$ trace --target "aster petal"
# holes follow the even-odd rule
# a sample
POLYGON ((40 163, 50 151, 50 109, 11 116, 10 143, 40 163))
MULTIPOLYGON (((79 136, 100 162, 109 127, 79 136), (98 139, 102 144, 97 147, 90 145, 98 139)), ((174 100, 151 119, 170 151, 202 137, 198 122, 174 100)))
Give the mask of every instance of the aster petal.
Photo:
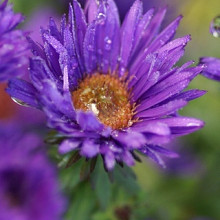
POLYGON ((179 157, 179 153, 178 155, 177 153, 163 147, 154 145, 149 145, 148 148, 152 149, 152 150, 161 154, 164 156, 171 158, 177 158, 179 157))
POLYGON ((185 106, 187 103, 186 101, 182 100, 173 100, 175 101, 171 101, 166 104, 159 106, 154 108, 148 109, 145 111, 143 111, 135 115, 135 117, 142 118, 156 118, 161 117, 174 113, 178 110, 185 106))
POLYGON ((90 23, 94 21, 97 15, 98 7, 97 1, 95 0, 89 0, 91 1, 87 1, 86 4, 87 4, 86 6, 86 10, 88 18, 88 23, 90 23))
MULTIPOLYGON (((32 48, 35 50, 34 53, 35 56, 39 56, 43 58, 43 59, 47 61, 48 65, 57 77, 57 78, 61 78, 62 72, 59 62, 59 55, 55 49, 49 44, 45 38, 45 34, 48 35, 49 35, 48 31, 43 31, 42 29, 42 39, 44 43, 43 50, 44 50, 44 54, 41 53, 41 48, 35 46, 35 47, 32 48)), ((52 37, 58 41, 58 42, 60 41, 55 38, 56 37, 52 37)))
POLYGON ((203 127, 204 126, 204 122, 200 120, 194 118, 184 117, 174 117, 170 118, 160 119, 159 121, 166 124, 170 127, 172 134, 177 135, 183 135, 191 133, 203 127))
POLYGON ((42 87, 39 88, 39 92, 38 96, 42 97, 40 98, 41 105, 46 106, 48 108, 44 110, 47 115, 49 119, 50 117, 53 121, 54 112, 56 116, 55 119, 58 117, 59 118, 61 117, 62 120, 65 124, 65 120, 68 121, 68 119, 71 120, 75 120, 75 112, 73 108, 71 96, 69 92, 66 92, 60 93, 55 83, 49 80, 44 80, 40 83, 42 83, 42 87), (41 94, 45 95, 41 96, 41 94))
POLYGON ((150 25, 149 25, 145 31, 144 35, 142 35, 142 40, 141 38, 140 47, 141 45, 144 50, 147 46, 152 40, 159 31, 160 28, 163 20, 165 16, 167 9, 166 7, 158 10, 158 11, 151 21, 150 25))
POLYGON ((206 65, 206 67, 202 73, 202 75, 203 75, 208 78, 215 80, 220 81, 220 59, 212 57, 204 57, 200 59, 200 64, 202 64, 206 65))
POLYGON ((77 122, 80 126, 82 130, 86 131, 90 131, 101 132, 104 130, 104 125, 99 122, 99 121, 93 113, 91 112, 76 111, 76 118, 77 122))
POLYGON ((191 89, 193 90, 189 90, 176 95, 170 98, 173 100, 176 99, 181 99, 186 101, 190 101, 198 98, 206 94, 208 92, 204 90, 191 89))
POLYGON ((164 72, 168 71, 172 66, 176 64, 183 55, 184 53, 184 49, 187 44, 191 39, 191 38, 188 34, 187 36, 180 38, 174 40, 168 43, 162 47, 158 50, 157 49, 157 53, 161 54, 165 54, 163 61, 159 67, 158 71, 164 72))
MULTIPOLYGON (((127 67, 130 55, 131 55, 132 49, 134 44, 135 34, 136 28, 139 21, 142 15, 143 10, 143 6, 141 1, 140 0, 136 0, 129 11, 122 25, 121 32, 121 42, 120 61, 120 65, 122 70, 127 67)), ((120 74, 123 74, 123 70, 122 73, 120 74)))
POLYGON ((162 31, 153 41, 148 48, 148 51, 151 52, 155 51, 161 47, 166 44, 173 39, 173 38, 176 33, 176 31, 182 18, 182 16, 178 16, 175 20, 162 31))
POLYGON ((141 78, 139 80, 135 85, 133 88, 133 97, 136 102, 142 95, 143 94, 151 87, 158 82, 160 76, 160 72, 158 71, 154 71, 156 72, 151 73, 151 69, 150 71, 149 69, 148 76, 144 76, 141 78))
POLYGON ((92 140, 85 140, 82 145, 82 147, 80 153, 83 157, 84 156, 88 158, 91 158, 95 156, 99 153, 99 145, 94 143, 92 140))
POLYGON ((108 4, 104 3, 105 2, 100 2, 96 19, 90 24, 91 30, 89 27, 86 34, 84 49, 85 59, 87 66, 87 71, 90 72, 94 71, 96 69, 103 73, 107 73, 109 70, 113 71, 116 67, 119 51, 119 43, 120 45, 119 39, 120 27, 118 13, 117 9, 113 1, 108 1, 108 4), (89 64, 88 62, 93 62, 89 64), (89 56, 93 56, 93 58, 89 56))
POLYGON ((36 88, 40 88, 42 87, 42 83, 41 82, 46 79, 50 79, 54 82, 56 82, 58 88, 61 89, 62 87, 62 82, 58 79, 57 78, 55 74, 49 69, 47 64, 46 63, 42 58, 38 57, 33 57, 30 61, 30 66, 31 78, 32 82, 36 88))
POLYGON ((33 86, 32 84, 20 79, 12 79, 14 80, 10 80, 8 85, 7 92, 11 97, 18 100, 23 102, 29 106, 31 106, 35 108, 40 108, 36 96, 36 90, 33 86))
POLYGON ((138 46, 140 41, 151 21, 153 17, 154 11, 154 9, 150 9, 150 10, 146 12, 140 20, 138 24, 137 25, 135 36, 134 45, 134 50, 135 50, 137 46, 138 46))
POLYGON ((83 44, 87 26, 86 19, 82 9, 78 1, 74 0, 73 3, 73 8, 70 4, 69 9, 69 19, 71 27, 76 54, 78 60, 79 66, 82 75, 85 71, 84 59, 83 54, 83 44))
POLYGON ((146 136, 145 137, 147 141, 146 144, 149 145, 162 145, 167 144, 172 140, 172 136, 170 135, 158 135, 148 133, 144 135, 146 136))
POLYGON ((46 60, 47 59, 44 51, 42 46, 33 41, 30 37, 27 37, 27 39, 30 45, 31 49, 32 52, 34 56, 38 56, 41 57, 41 58, 46 60))
POLYGON ((147 148, 144 149, 140 151, 145 154, 145 155, 150 157, 152 159, 162 167, 165 168, 166 166, 163 160, 156 152, 151 149, 147 148))
POLYGON ((144 120, 145 121, 141 121, 134 124, 131 128, 134 131, 144 133, 149 133, 159 135, 165 136, 169 136, 171 132, 170 131, 169 127, 164 123, 159 122, 155 122, 144 120))
POLYGON ((97 62, 97 57, 95 47, 96 44, 95 39, 95 31, 96 26, 94 21, 89 24, 89 25, 86 32, 84 42, 84 58, 85 62, 86 70, 88 73, 92 73, 96 68, 97 62))
POLYGON ((186 80, 188 80, 190 81, 200 73, 202 69, 197 69, 199 70, 194 69, 193 70, 185 71, 186 72, 175 73, 175 72, 168 77, 167 78, 163 78, 163 80, 161 80, 156 84, 149 89, 142 97, 142 99, 145 99, 147 97, 151 97, 167 89, 172 86, 182 84, 180 83, 186 80))
POLYGON ((122 155, 122 159, 124 163, 125 162, 128 166, 134 166, 135 164, 135 163, 134 159, 132 155, 129 151, 125 151, 122 155))
MULTIPOLYGON (((189 40, 190 40, 190 36, 184 36, 186 37, 179 38, 172 41, 168 43, 162 47, 153 54, 148 55, 148 51, 147 50, 142 53, 140 53, 140 55, 133 64, 130 69, 130 73, 135 74, 137 78, 136 81, 146 74, 149 70, 147 67, 145 71, 141 71, 141 74, 137 72, 139 72, 139 70, 144 63, 146 62, 148 63, 152 58, 153 65, 151 65, 151 72, 161 71, 159 72, 164 73, 167 71, 170 71, 170 69, 180 58, 184 53, 184 48, 189 40)), ((130 84, 129 87, 131 86, 130 84)))
POLYGON ((135 131, 130 130, 123 132, 117 131, 113 132, 112 137, 116 140, 123 144, 125 144, 128 148, 135 149, 141 147, 144 143, 145 145, 146 141, 145 136, 141 133, 135 131))
POLYGON ((75 55, 73 45, 74 45, 72 37, 70 32, 67 27, 63 30, 64 32, 64 37, 63 35, 64 41, 64 45, 63 45, 57 40, 52 36, 49 35, 45 33, 44 36, 44 37, 48 44, 52 46, 54 49, 59 55, 59 64, 62 72, 64 72, 65 69, 67 69, 68 73, 69 80, 71 84, 71 89, 75 87, 77 84, 78 80, 81 76, 79 73, 78 69, 76 68, 77 66, 76 56, 75 55))
POLYGON ((162 22, 166 13, 166 8, 161 8, 153 18, 150 23, 144 31, 144 32, 140 37, 138 45, 137 44, 136 49, 133 53, 133 58, 134 59, 130 60, 134 62, 130 62, 129 67, 131 67, 134 63, 138 62, 138 63, 148 54, 149 54, 148 50, 148 46, 149 44, 158 32, 160 28, 162 22))
POLYGON ((105 165, 108 170, 112 170, 114 168, 115 164, 116 163, 114 154, 110 151, 108 151, 108 152, 104 154, 104 159, 105 165))
POLYGON ((189 80, 182 80, 178 85, 174 85, 167 88, 166 90, 162 91, 155 95, 151 97, 149 97, 145 99, 141 102, 141 105, 137 107, 137 111, 138 113, 147 109, 154 106, 154 105, 158 104, 163 101, 176 94, 180 92, 188 86, 189 82, 189 80))
POLYGON ((79 141, 71 139, 66 139, 68 140, 65 140, 60 144, 59 149, 59 153, 61 154, 65 154, 69 152, 78 148, 81 143, 81 141, 79 141))

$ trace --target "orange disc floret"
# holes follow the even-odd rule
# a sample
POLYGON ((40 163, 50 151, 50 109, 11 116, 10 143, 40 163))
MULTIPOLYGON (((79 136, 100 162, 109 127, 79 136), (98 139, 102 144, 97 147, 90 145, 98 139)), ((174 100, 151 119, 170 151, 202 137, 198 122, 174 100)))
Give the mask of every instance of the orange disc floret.
POLYGON ((84 111, 92 111, 104 125, 111 127, 113 129, 122 129, 128 127, 132 124, 132 119, 134 112, 134 106, 130 102, 130 93, 128 92, 126 83, 116 75, 94 73, 94 74, 86 76, 79 84, 77 89, 72 92, 72 98, 74 105, 75 109, 80 109, 84 111))

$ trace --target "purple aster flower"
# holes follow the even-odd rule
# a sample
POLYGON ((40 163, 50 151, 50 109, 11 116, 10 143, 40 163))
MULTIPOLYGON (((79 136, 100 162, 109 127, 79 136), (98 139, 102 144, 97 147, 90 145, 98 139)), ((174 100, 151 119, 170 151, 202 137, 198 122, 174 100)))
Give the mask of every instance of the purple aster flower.
POLYGON ((112 170, 116 162, 125 163, 129 166, 133 166, 137 157, 136 152, 139 152, 151 158, 161 165, 164 166, 160 154, 170 157, 177 157, 176 153, 170 151, 162 146, 175 137, 185 135, 195 131, 203 127, 204 123, 194 118, 180 116, 176 113, 191 100, 195 99, 204 94, 204 91, 194 90, 184 91, 192 79, 203 70, 203 66, 189 67, 193 62, 189 62, 180 67, 173 67, 184 53, 184 48, 191 37, 187 36, 173 40, 176 30, 181 19, 181 15, 159 34, 160 26, 166 12, 165 8, 156 11, 152 9, 143 14, 142 1, 136 0, 129 11, 121 27, 117 8, 113 0, 99 1, 98 5, 90 4, 88 12, 97 11, 89 14, 87 24, 84 12, 77 1, 73 0, 73 5, 70 5, 68 20, 63 16, 59 31, 53 19, 50 20, 48 29, 42 31, 43 46, 31 42, 34 55, 30 62, 30 73, 31 83, 20 80, 12 80, 9 86, 8 93, 13 97, 23 101, 30 106, 43 110, 48 117, 48 126, 63 134, 63 140, 59 147, 59 152, 63 154, 73 151, 77 151, 86 158, 91 158, 101 154, 105 165, 108 170, 112 170))
POLYGON ((14 134, 14 128, 10 127, 7 127, 3 129, 0 126, 0 220, 7 220, 11 219, 16 220, 27 220, 31 219, 36 220, 52 220, 60 219, 65 207, 65 202, 59 190, 55 169, 47 160, 43 152, 37 150, 40 143, 40 141, 38 137, 32 134, 24 134, 17 132, 14 134))
POLYGON ((12 9, 12 5, 8 5, 6 0, 0 3, 0 82, 5 81, 11 78, 19 75, 23 72, 23 68, 28 62, 27 53, 28 45, 24 31, 19 30, 15 30, 16 26, 23 21, 23 17, 19 14, 14 14, 12 9))
POLYGON ((220 59, 212 57, 204 57, 200 59, 200 63, 206 65, 206 67, 202 73, 202 75, 203 75, 208 78, 215 80, 220 81, 220 59))

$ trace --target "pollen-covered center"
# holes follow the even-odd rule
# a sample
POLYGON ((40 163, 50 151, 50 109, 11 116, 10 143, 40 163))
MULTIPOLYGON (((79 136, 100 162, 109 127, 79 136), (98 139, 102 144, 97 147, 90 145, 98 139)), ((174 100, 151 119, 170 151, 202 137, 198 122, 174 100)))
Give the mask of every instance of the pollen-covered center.
POLYGON ((133 111, 134 109, 129 100, 130 94, 127 89, 126 83, 121 80, 116 76, 107 74, 107 75, 96 73, 94 75, 88 76, 81 81, 78 86, 77 90, 73 91, 72 96, 73 102, 76 109, 80 109, 84 111, 92 111, 104 125, 108 126, 114 129, 121 129, 130 126, 132 122, 133 111))

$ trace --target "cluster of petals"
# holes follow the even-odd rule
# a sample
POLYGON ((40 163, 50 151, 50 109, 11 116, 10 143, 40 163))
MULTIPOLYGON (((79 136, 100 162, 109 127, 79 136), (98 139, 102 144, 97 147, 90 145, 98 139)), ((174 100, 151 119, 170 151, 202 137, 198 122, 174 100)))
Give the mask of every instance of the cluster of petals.
POLYGON ((28 56, 27 58, 28 50, 28 43, 26 39, 26 33, 20 30, 16 30, 17 25, 23 21, 23 18, 21 14, 15 14, 12 9, 12 5, 8 4, 7 0, 2 1, 4 2, 0 2, 0 82, 2 82, 19 75, 24 71, 24 67, 28 65, 28 56))
POLYGON ((121 162, 130 166, 134 165, 137 151, 151 158, 164 167, 160 154, 169 157, 177 157, 177 154, 163 147, 175 137, 191 133, 203 127, 204 123, 198 119, 178 115, 178 110, 184 107, 190 101, 201 96, 206 92, 195 89, 186 91, 188 84, 204 69, 203 65, 191 67, 192 61, 188 62, 180 67, 174 66, 184 54, 184 49, 191 36, 173 39, 182 16, 178 17, 160 33, 160 27, 166 13, 166 8, 162 8, 156 11, 152 9, 143 14, 142 1, 136 0, 130 9, 121 25, 117 8, 113 0, 90 1, 86 15, 77 1, 73 0, 69 7, 69 17, 63 16, 59 29, 53 19, 50 19, 48 29, 42 31, 43 45, 39 45, 30 40, 34 56, 30 62, 30 75, 31 83, 16 79, 10 82, 8 92, 11 96, 24 102, 30 106, 43 110, 48 119, 48 126, 62 134, 63 140, 59 147, 59 152, 63 154, 77 150, 86 158, 91 158, 101 154, 105 165, 108 170, 112 170, 116 162, 121 162), (133 117, 136 122, 126 128, 115 130, 101 123, 93 112, 86 112, 75 109, 72 100, 72 92, 77 88, 79 81, 86 76, 94 74, 96 72, 107 74, 116 74, 119 78, 125 76, 128 89, 132 91, 131 103, 136 103, 136 111, 133 117))

